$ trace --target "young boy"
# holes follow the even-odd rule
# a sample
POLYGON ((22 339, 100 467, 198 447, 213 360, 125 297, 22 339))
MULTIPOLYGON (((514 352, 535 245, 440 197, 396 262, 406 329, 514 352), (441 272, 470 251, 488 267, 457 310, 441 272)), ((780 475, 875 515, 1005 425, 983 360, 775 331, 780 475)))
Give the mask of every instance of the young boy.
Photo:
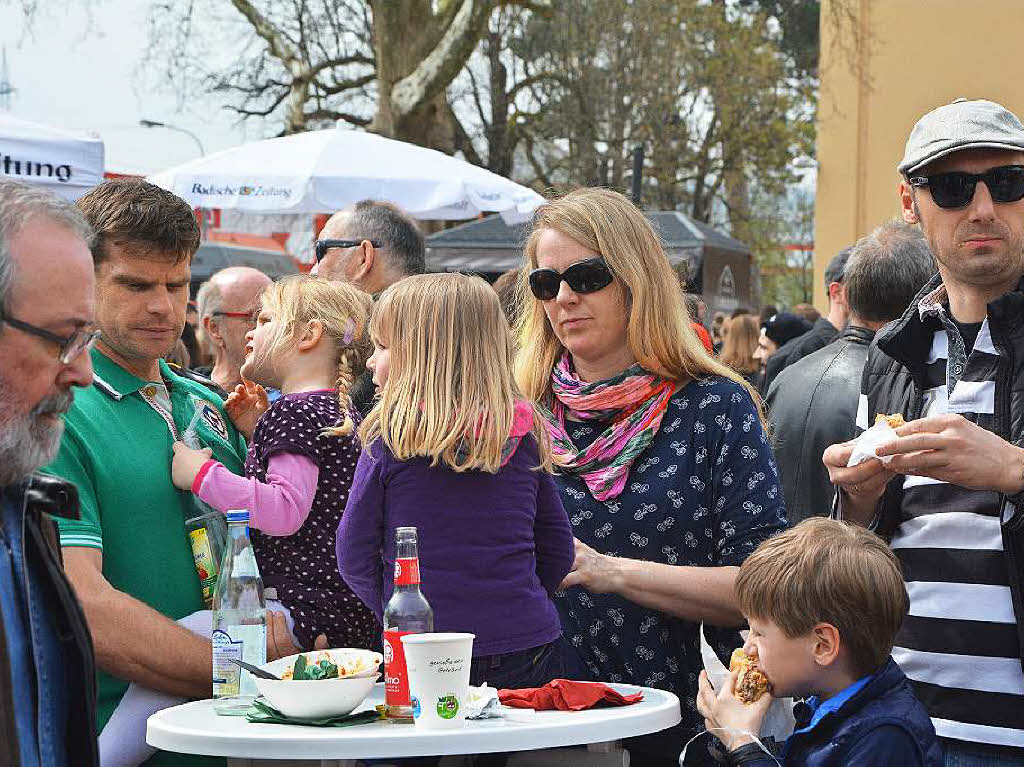
POLYGON ((785 767, 871 765, 942 767, 943 757, 930 719, 889 652, 909 604, 898 562, 884 541, 863 528, 823 518, 811 518, 761 544, 741 567, 734 587, 738 603, 751 628, 743 650, 754 658, 769 682, 771 694, 745 705, 733 696, 737 673, 733 672, 719 691, 713 689, 705 672, 701 672, 697 705, 709 729, 725 745, 727 763, 759 767, 784 763, 785 767), (741 731, 757 734, 773 697, 807 697, 795 707, 796 729, 783 746, 777 762, 741 731))

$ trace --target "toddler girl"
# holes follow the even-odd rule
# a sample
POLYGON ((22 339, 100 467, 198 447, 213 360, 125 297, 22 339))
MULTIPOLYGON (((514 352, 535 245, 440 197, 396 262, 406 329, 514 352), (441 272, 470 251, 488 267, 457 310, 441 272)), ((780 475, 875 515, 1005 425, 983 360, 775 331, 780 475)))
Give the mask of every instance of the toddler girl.
POLYGON ((172 473, 174 482, 218 510, 249 509, 253 547, 265 586, 276 590, 276 601, 267 608, 282 609, 297 646, 308 651, 316 646, 370 648, 378 641, 375 619, 340 578, 330 550, 330 537, 341 519, 359 451, 348 393, 369 317, 370 297, 350 285, 314 277, 291 276, 265 288, 256 328, 247 335, 247 357, 240 371, 244 379, 282 391, 280 396, 252 426, 263 405, 254 385, 238 387, 226 408, 242 431, 252 433, 244 477, 236 476, 202 452, 176 442, 172 473))
POLYGON ((543 424, 529 403, 520 398, 512 377, 512 351, 509 331, 495 292, 482 279, 455 274, 413 276, 396 283, 382 294, 370 323, 374 353, 367 363, 380 397, 359 430, 364 448, 337 535, 337 560, 343 578, 380 619, 392 590, 396 527, 417 526, 422 589, 434 612, 434 630, 474 632, 471 684, 486 682, 495 687, 528 687, 544 684, 562 673, 556 642, 562 631, 550 596, 573 565, 574 547, 569 522, 550 474, 550 453, 543 424))

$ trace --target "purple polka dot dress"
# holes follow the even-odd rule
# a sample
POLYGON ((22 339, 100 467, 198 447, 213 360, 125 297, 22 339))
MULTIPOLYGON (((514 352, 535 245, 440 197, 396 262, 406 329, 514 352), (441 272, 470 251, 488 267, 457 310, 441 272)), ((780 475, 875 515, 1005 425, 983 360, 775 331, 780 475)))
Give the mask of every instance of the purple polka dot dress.
POLYGON ((371 611, 359 600, 340 577, 335 556, 335 535, 345 507, 360 449, 354 436, 344 437, 323 435, 321 430, 341 423, 342 413, 336 394, 332 389, 284 395, 275 402, 257 424, 245 466, 246 476, 265 483, 269 458, 280 453, 300 454, 319 466, 318 485, 309 515, 300 529, 290 536, 271 536, 256 530, 251 531, 254 550, 265 585, 276 589, 278 598, 289 610, 293 618, 295 638, 304 649, 312 649, 315 638, 322 633, 327 635, 329 647, 371 648, 379 643, 380 627, 371 611))

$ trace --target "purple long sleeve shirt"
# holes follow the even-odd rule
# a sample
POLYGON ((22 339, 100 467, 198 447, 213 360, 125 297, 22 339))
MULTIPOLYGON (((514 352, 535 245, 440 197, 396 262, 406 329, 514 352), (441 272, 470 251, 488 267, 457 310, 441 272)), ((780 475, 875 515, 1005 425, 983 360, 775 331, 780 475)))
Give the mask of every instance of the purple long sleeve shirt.
POLYGON ((422 590, 434 610, 434 631, 467 631, 475 634, 473 653, 476 657, 524 650, 553 641, 562 633, 559 619, 550 596, 570 569, 575 555, 570 524, 551 475, 534 469, 540 461, 534 437, 527 436, 505 466, 495 474, 479 471, 457 473, 441 465, 432 468, 428 459, 396 460, 381 440, 360 455, 345 512, 337 531, 336 552, 342 578, 379 619, 393 589, 396 527, 417 526, 422 590))

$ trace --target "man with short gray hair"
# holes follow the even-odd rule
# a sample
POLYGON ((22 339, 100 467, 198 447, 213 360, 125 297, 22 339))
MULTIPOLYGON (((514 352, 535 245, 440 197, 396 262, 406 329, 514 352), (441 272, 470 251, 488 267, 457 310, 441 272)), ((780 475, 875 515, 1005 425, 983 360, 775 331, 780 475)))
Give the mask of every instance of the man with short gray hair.
POLYGON ((373 200, 362 200, 351 207, 337 213, 329 219, 320 234, 315 246, 316 263, 311 273, 330 279, 351 282, 365 292, 375 295, 404 277, 425 272, 425 246, 424 239, 415 222, 398 207, 388 202, 373 200))
POLYGON ((833 342, 784 369, 769 389, 766 401, 772 426, 773 448, 782 479, 787 515, 791 526, 810 516, 827 516, 831 510, 834 490, 820 456, 829 445, 850 439, 855 435, 860 376, 876 330, 900 316, 920 289, 935 272, 934 261, 925 238, 917 228, 895 219, 877 228, 847 252, 842 287, 842 304, 849 307, 849 323, 833 342))
POLYGON ((63 416, 71 405, 73 387, 88 387, 94 375, 88 350, 98 338, 94 326, 94 281, 90 228, 74 206, 46 192, 15 181, 0 180, 0 541, 0 717, 0 763, 28 765, 95 765, 99 762, 93 725, 95 718, 94 660, 88 627, 61 566, 52 515, 76 518, 79 509, 74 485, 32 473, 56 455, 64 428, 63 416))
MULTIPOLYGON (((400 279, 425 272, 425 241, 414 220, 392 203, 367 199, 337 213, 328 220, 315 244, 316 261, 310 273, 329 279, 350 282, 363 291, 375 296, 400 279)), ((365 372, 358 377, 349 393, 354 407, 365 416, 373 406, 374 388, 370 374, 365 372)))
POLYGON ((253 267, 236 266, 223 269, 213 274, 201 287, 197 295, 197 307, 203 339, 213 356, 214 363, 208 377, 226 393, 230 393, 242 382, 240 369, 245 360, 246 334, 255 327, 255 313, 258 309, 260 295, 265 287, 271 283, 271 278, 253 267))

